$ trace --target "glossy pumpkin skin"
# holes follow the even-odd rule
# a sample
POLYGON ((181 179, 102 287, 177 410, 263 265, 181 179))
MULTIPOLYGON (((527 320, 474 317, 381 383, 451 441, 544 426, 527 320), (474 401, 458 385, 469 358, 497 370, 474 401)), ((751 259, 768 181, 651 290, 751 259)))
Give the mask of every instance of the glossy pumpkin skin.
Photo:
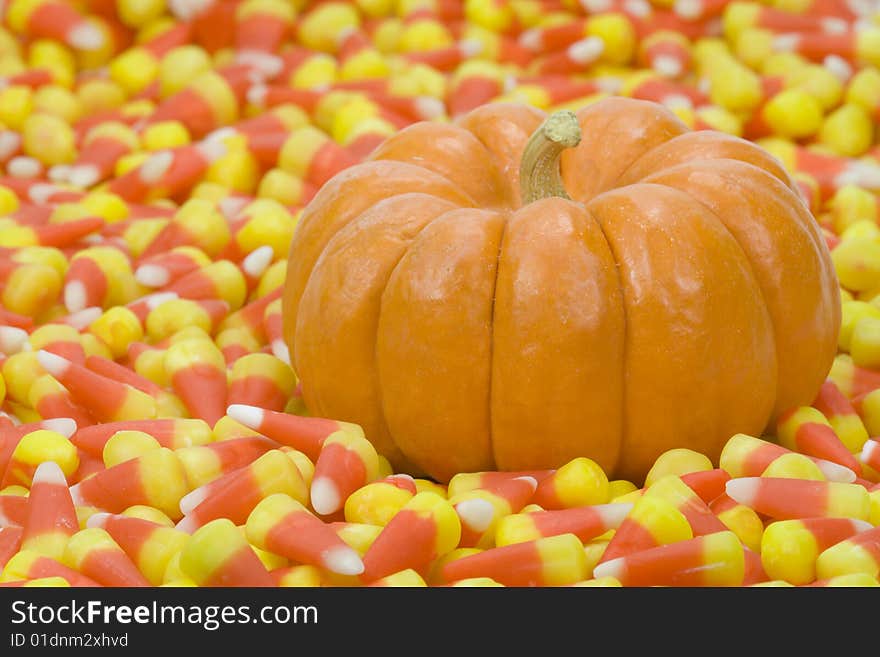
POLYGON ((610 475, 640 481, 660 453, 674 447, 691 447, 716 460, 725 441, 736 432, 760 434, 783 410, 812 401, 836 354, 840 293, 822 234, 779 163, 754 144, 715 132, 691 132, 659 104, 612 97, 578 111, 582 142, 562 153, 560 169, 570 200, 553 197, 520 204, 519 167, 523 147, 546 115, 526 106, 495 104, 480 107, 454 124, 417 124, 388 139, 366 162, 344 171, 327 183, 304 211, 292 243, 284 299, 285 336, 311 413, 361 423, 371 441, 397 468, 446 480, 458 471, 552 469, 579 455, 595 459, 610 475))

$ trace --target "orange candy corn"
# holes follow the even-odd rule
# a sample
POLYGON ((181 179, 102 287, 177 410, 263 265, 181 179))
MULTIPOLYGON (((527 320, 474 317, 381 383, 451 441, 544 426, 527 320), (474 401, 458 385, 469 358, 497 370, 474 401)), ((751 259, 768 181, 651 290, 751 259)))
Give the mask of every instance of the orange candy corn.
POLYGON ((782 445, 797 452, 836 463, 852 470, 858 475, 862 472, 858 462, 847 447, 836 434, 828 421, 820 411, 811 407, 801 407, 788 413, 781 415, 777 423, 778 436, 782 445))
POLYGON ((4 527, 15 526, 22 527, 26 521, 28 510, 28 497, 20 495, 0 495, 0 527, 4 527))
POLYGON ((29 580, 48 577, 60 577, 67 581, 71 587, 101 587, 99 583, 91 578, 68 567, 59 561, 30 550, 20 550, 8 560, 0 577, 0 582, 7 582, 19 580, 29 580))
POLYGON ((829 379, 823 383, 817 396, 812 405, 825 415, 835 433, 845 445, 849 451, 856 452, 860 449, 868 437, 868 433, 852 402, 844 395, 833 381, 829 379))
POLYGON ((161 446, 175 449, 212 442, 213 438, 210 427, 203 420, 193 419, 161 418, 162 419, 134 420, 102 423, 78 430, 71 439, 74 445, 96 457, 101 457, 107 440, 119 431, 140 431, 148 434, 157 440, 161 446))
POLYGON ((713 500, 724 493, 724 489, 726 482, 732 477, 724 470, 718 467, 717 469, 695 472, 680 475, 680 479, 700 497, 704 502, 708 504, 713 500))
POLYGON ((106 531, 99 528, 86 528, 73 535, 68 542, 63 557, 64 563, 84 575, 90 577, 103 586, 132 587, 143 587, 150 586, 150 582, 144 578, 137 567, 106 531))
POLYGON ((816 579, 816 562, 821 553, 828 548, 872 528, 866 521, 847 518, 805 518, 797 520, 785 520, 769 523, 762 538, 760 551, 763 567, 770 578, 784 580, 796 585, 808 584, 816 579))
POLYGON ((365 438, 356 434, 342 432, 328 437, 323 443, 315 465, 315 470, 310 491, 312 507, 321 515, 328 515, 342 508, 348 496, 362 486, 377 478, 379 465, 378 456, 372 444, 365 438))
POLYGON ((745 568, 744 548, 733 532, 724 531, 650 549, 603 562, 594 568, 593 574, 594 578, 615 577, 625 586, 740 586, 744 580, 745 568))
POLYGON ((183 466, 175 453, 165 447, 146 452, 139 457, 128 460, 101 471, 71 487, 70 492, 75 504, 83 506, 92 506, 114 513, 119 513, 133 505, 145 505, 157 508, 172 518, 180 518, 179 501, 188 491, 190 486, 183 466))
POLYGON ((165 353, 165 368, 170 378, 173 389, 194 416, 202 419, 212 426, 225 414, 226 405, 227 383, 225 361, 221 352, 213 343, 207 340, 193 339, 178 342, 169 346, 165 353))
POLYGON ((816 562, 816 568, 817 576, 821 579, 826 579, 843 575, 863 573, 876 578, 880 577, 880 527, 875 527, 850 537, 824 550, 819 556, 816 562))
POLYGON ((559 509, 577 506, 606 503, 608 499, 608 479, 601 467, 589 458, 579 457, 567 463, 539 482, 532 501, 546 509, 559 509))
POLYGON ((152 585, 157 586, 163 582, 164 573, 171 558, 183 549, 189 538, 185 533, 140 518, 104 513, 99 513, 90 517, 86 524, 90 528, 100 528, 106 531, 136 565, 138 569, 152 585))
POLYGON ((155 399, 149 395, 126 384, 109 379, 55 354, 42 350, 36 355, 43 368, 69 390, 74 400, 86 408, 96 419, 104 421, 115 421, 141 419, 155 417, 157 412, 155 399))
POLYGON ((656 496, 643 495, 635 503, 631 511, 621 522, 600 558, 602 562, 670 543, 692 539, 694 533, 685 515, 669 501, 656 496))
POLYGON ((30 550, 60 560, 68 540, 79 528, 76 512, 64 474, 59 466, 53 461, 46 461, 37 466, 27 503, 27 514, 23 524, 22 548, 30 550))
POLYGON ((442 567, 442 578, 449 583, 476 577, 489 577, 506 586, 554 586, 572 584, 586 578, 586 559, 583 546, 578 538, 571 533, 512 544, 487 550, 451 561, 442 567))
POLYGON ((346 433, 363 436, 363 430, 358 425, 324 418, 306 417, 277 412, 247 405, 235 404, 227 407, 227 414, 236 421, 264 435, 281 444, 287 445, 305 453, 311 460, 316 461, 320 455, 322 446, 330 437, 346 433))
MULTIPOLYGON (((719 461, 720 467, 732 477, 754 477, 761 476, 779 457, 794 453, 781 446, 744 434, 736 434, 728 440, 723 449, 719 461)), ((810 458, 818 466, 824 476, 831 481, 846 482, 852 482, 855 478, 855 472, 841 465, 820 459, 810 458)))
POLYGON ((0 526, 0 570, 2 570, 10 559, 14 557, 20 550, 23 528, 18 526, 0 526))
POLYGON ((840 517, 867 520, 870 513, 870 500, 867 490, 860 485, 835 482, 763 477, 734 478, 726 484, 726 492, 728 496, 762 514, 778 520, 818 517, 840 517))
POLYGON ((191 537, 180 554, 180 569, 199 586, 240 587, 270 587, 274 585, 272 577, 237 527, 228 519, 217 519, 198 529, 191 537))
POLYGON ((873 439, 868 439, 863 445, 860 457, 862 462, 867 465, 876 470, 880 470, 880 441, 873 439))
POLYGON ((589 506, 562 510, 539 511, 509 515, 499 520, 495 530, 495 542, 498 547, 510 544, 565 534, 573 534, 584 543, 612 529, 617 529, 632 510, 633 504, 619 503, 613 504, 589 506))
POLYGON ((219 489, 212 489, 210 495, 206 495, 198 489, 181 500, 181 510, 191 508, 177 526, 179 530, 190 533, 214 519, 227 518, 238 524, 244 524, 249 514, 260 501, 271 495, 283 493, 303 503, 308 502, 308 490, 300 472, 291 459, 281 450, 272 450, 264 454, 247 466, 231 474, 223 487, 219 489))
POLYGON ((341 575, 359 575, 364 571, 364 565, 358 553, 346 544, 331 527, 315 516, 297 500, 285 494, 274 494, 261 501, 253 510, 247 519, 246 532, 249 541, 258 547, 300 563, 314 565, 341 575))
POLYGON ((370 582, 408 568, 422 570, 435 559, 455 549, 461 538, 461 523, 452 505, 436 493, 422 492, 414 496, 388 523, 370 546, 363 558, 364 568, 363 581, 370 582))
POLYGON ((235 438, 207 444, 177 449, 175 453, 183 468, 190 486, 194 489, 247 465, 266 452, 277 448, 278 444, 259 436, 235 438))
POLYGON ((283 411, 293 392, 296 382, 296 378, 292 370, 288 365, 272 355, 259 353, 245 355, 237 359, 231 368, 227 398, 230 404, 242 404, 279 412, 283 411))
POLYGON ((649 497, 658 497, 673 504, 686 518, 693 531, 695 537, 727 529, 701 498, 683 482, 681 478, 674 475, 667 475, 653 484, 644 494, 649 497))

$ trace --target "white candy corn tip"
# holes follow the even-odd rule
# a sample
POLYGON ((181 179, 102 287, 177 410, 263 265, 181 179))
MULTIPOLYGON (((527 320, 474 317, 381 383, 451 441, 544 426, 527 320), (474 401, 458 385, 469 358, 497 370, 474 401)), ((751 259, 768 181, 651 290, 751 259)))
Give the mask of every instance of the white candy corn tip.
POLYGON ((83 189, 90 187, 99 181, 100 177, 100 171, 96 166, 88 164, 72 165, 67 174, 67 181, 72 185, 83 189))
POLYGON ((880 190, 880 167, 856 161, 851 163, 847 168, 848 169, 837 177, 836 183, 850 183, 862 186, 872 191, 880 190))
POLYGON ((850 22, 839 17, 829 17, 821 17, 819 21, 821 28, 825 33, 832 34, 841 34, 845 33, 849 30, 850 22))
POLYGON ((577 63, 586 64, 594 61, 601 55, 605 48, 604 41, 598 37, 592 36, 576 42, 569 46, 567 50, 568 56, 577 63))
POLYGON ((599 564, 594 567, 592 577, 595 579, 599 579, 605 577, 613 577, 620 580, 625 570, 625 564, 624 557, 619 557, 599 564))
POLYGON ((168 0, 168 6, 171 12, 179 19, 185 21, 190 19, 198 15, 213 4, 214 0, 168 0))
POLYGON ((271 349, 274 356, 286 364, 291 365, 292 363, 289 348, 285 342, 280 339, 272 340, 271 349))
POLYGON ((74 506, 89 506, 87 501, 82 494, 81 490, 81 486, 79 483, 70 487, 69 490, 74 506))
POLYGON ((490 527, 495 515, 495 510, 492 504, 486 500, 478 498, 461 501, 455 507, 457 514, 466 526, 472 530, 478 532, 484 532, 490 527))
POLYGON ((624 520, 630 513, 634 505, 631 503, 610 503, 612 504, 598 505, 593 507, 598 513, 602 519, 603 524, 607 529, 618 528, 624 520))
POLYGON ((46 429, 63 435, 68 438, 72 437, 78 428, 76 421, 71 418, 52 418, 41 421, 41 426, 46 429))
POLYGON ((82 310, 86 308, 88 303, 86 287, 82 281, 74 280, 67 283, 64 288, 64 303, 69 313, 74 313, 82 310))
POLYGON ((436 98, 424 96, 415 99, 415 103, 416 111, 420 118, 424 120, 432 120, 446 115, 446 106, 442 101, 436 98))
POLYGON ((238 134, 236 130, 229 126, 222 126, 222 127, 215 129, 204 137, 203 141, 209 141, 224 140, 228 138, 234 137, 238 134))
POLYGON ((201 526, 201 524, 194 515, 184 516, 176 525, 175 529, 190 535, 196 532, 201 526))
POLYGON ((652 65, 653 70, 658 74, 664 77, 675 78, 682 74, 682 64, 679 59, 668 55, 659 55, 653 60, 652 65))
POLYGON ((236 219, 240 213, 250 201, 249 199, 232 196, 221 199, 217 204, 217 205, 221 213, 226 219, 231 220, 236 219))
POLYGON ((71 362, 65 358, 56 354, 43 350, 39 350, 36 355, 39 363, 48 373, 55 377, 63 376, 71 365, 71 362))
POLYGON ((864 17, 872 15, 877 9, 873 0, 845 0, 845 4, 855 15, 864 17))
POLYGON ((311 505, 316 512, 321 515, 327 515, 335 512, 341 507, 342 501, 336 485, 332 480, 326 477, 319 477, 313 480, 310 491, 311 505))
POLYGON ((322 560, 326 569, 332 572, 343 575, 360 575, 364 570, 364 565, 360 557, 356 551, 349 547, 345 546, 339 546, 328 549, 322 554, 322 560))
POLYGON ((224 141, 220 140, 204 140, 195 145, 196 150, 210 163, 212 163, 225 155, 229 151, 224 141))
POLYGON ((33 484, 43 483, 53 485, 67 486, 67 480, 60 466, 55 461, 44 461, 38 465, 34 473, 33 480, 33 484))
POLYGON ((246 99, 249 104, 258 106, 262 106, 265 100, 268 90, 267 86, 261 83, 257 83, 248 90, 246 94, 246 99))
POLYGON ((255 50, 247 50, 236 53, 236 61, 254 68, 254 73, 261 77, 272 78, 279 74, 283 68, 283 61, 278 57, 272 54, 255 50))
POLYGON ((47 172, 47 177, 53 182, 64 182, 68 180, 69 173, 71 168, 70 165, 62 164, 56 165, 49 168, 47 172))
POLYGON ((772 45, 773 50, 779 52, 791 52, 796 49, 801 40, 800 35, 792 32, 773 36, 772 45))
POLYGON ((258 407, 241 404, 232 404, 227 407, 226 415, 235 421, 251 429, 258 430, 262 425, 265 414, 264 410, 258 407))
POLYGON ((24 350, 28 350, 30 347, 28 333, 23 329, 11 326, 0 326, 0 352, 8 355, 12 355, 24 350))
POLYGON ((67 33, 67 43, 78 50, 89 51, 93 51, 101 49, 105 43, 105 37, 101 30, 93 24, 87 23, 81 23, 67 33))
POLYGON ((850 519, 853 528, 856 533, 859 533, 874 529, 874 525, 867 521, 859 519, 850 519))
POLYGON ((274 258, 274 249, 268 245, 264 245, 254 250, 243 259, 242 264, 242 268, 248 276, 257 277, 263 274, 272 262, 274 258))
POLYGON ((49 183, 38 183, 31 186, 28 191, 28 196, 32 202, 39 204, 47 203, 52 195, 60 191, 58 187, 49 183))
POLYGON ((751 507, 755 500, 761 481, 761 477, 746 477, 732 479, 727 482, 725 486, 725 490, 726 494, 740 504, 751 507))
POLYGON ((19 426, 23 423, 15 416, 2 411, 0 411, 0 417, 3 417, 9 420, 15 426, 19 426))
POLYGON ((682 109, 689 110, 693 109, 693 102, 686 95, 680 94, 668 94, 662 98, 662 104, 672 110, 682 109))
POLYGON ((70 314, 64 320, 66 324, 81 331, 89 326, 103 314, 103 310, 97 306, 92 306, 70 314))
POLYGON ((113 517, 113 514, 104 512, 99 512, 90 516, 86 522, 86 526, 89 528, 104 528, 111 517, 113 517))
POLYGON ((846 60, 839 56, 834 54, 826 56, 823 60, 823 66, 838 78, 841 82, 846 83, 853 76, 854 72, 852 67, 846 60))
POLYGON ((648 17, 652 12, 651 4, 645 0, 627 0, 624 3, 625 10, 635 16, 643 18, 648 17))
POLYGON ((159 265, 151 264, 145 264, 138 267, 135 273, 135 278, 138 283, 147 287, 154 288, 158 288, 167 285, 170 280, 170 276, 166 268, 159 265))
POLYGON ((862 462, 866 462, 872 459, 880 450, 880 442, 869 438, 864 444, 860 454, 860 458, 862 462))
POLYGON ((147 295, 139 300, 144 302, 149 310, 153 310, 165 303, 179 298, 179 295, 175 292, 169 291, 167 292, 160 292, 147 295))
POLYGON ((174 160, 174 156, 172 152, 166 150, 157 152, 148 158, 139 168, 139 176, 142 182, 149 185, 156 184, 172 165, 174 160))
POLYGON ((683 18, 692 20, 700 17, 703 12, 702 2, 699 0, 676 0, 673 6, 674 13, 683 18))
POLYGON ((611 8, 611 0, 580 0, 580 5, 589 13, 597 13, 606 11, 611 8))
POLYGON ((833 462, 817 458, 813 460, 819 468, 823 475, 830 481, 840 483, 851 483, 855 481, 856 477, 856 473, 849 468, 833 462))
POLYGON ((21 144, 21 139, 17 132, 6 130, 0 131, 0 159, 5 159, 9 157, 18 150, 21 144))
POLYGON ((208 493, 204 489, 204 487, 199 487, 181 498, 179 504, 180 511, 184 516, 188 515, 208 497, 208 493))
POLYGON ((465 39, 458 43, 460 51, 464 57, 474 57, 482 53, 483 49, 483 44, 479 41, 475 39, 465 39))
POLYGON ((526 475, 520 476, 515 478, 515 480, 523 481, 528 483, 531 487, 533 491, 537 489, 538 483, 537 479, 531 476, 526 475))
POLYGON ((16 156, 7 163, 7 174, 13 177, 24 179, 37 177, 40 173, 42 169, 41 163, 34 158, 26 156, 16 156))
POLYGON ((522 33, 518 39, 519 45, 527 49, 537 52, 541 50, 542 44, 541 31, 537 28, 530 28, 522 33))

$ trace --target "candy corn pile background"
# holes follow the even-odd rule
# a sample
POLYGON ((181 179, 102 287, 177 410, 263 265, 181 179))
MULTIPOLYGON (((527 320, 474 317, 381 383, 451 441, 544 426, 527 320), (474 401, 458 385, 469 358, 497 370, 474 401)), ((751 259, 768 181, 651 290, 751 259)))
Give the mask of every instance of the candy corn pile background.
POLYGON ((0 581, 5 586, 197 586, 800 585, 877 586, 880 572, 880 440, 880 359, 880 148, 875 143, 880 104, 880 10, 875 3, 843 0, 769 0, 764 4, 723 0, 362 0, 347 2, 290 0, 10 0, 0 5, 0 444, 0 581), (384 137, 417 120, 447 121, 485 102, 516 99, 548 110, 580 107, 610 93, 665 103, 693 128, 721 130, 759 142, 788 166, 825 234, 844 291, 840 353, 815 403, 784 416, 773 437, 732 436, 718 463, 683 448, 662 455, 644 482, 612 481, 585 457, 550 472, 460 473, 446 486, 393 473, 355 425, 306 415, 280 334, 280 295, 289 243, 302 207, 331 175, 363 159, 384 137))

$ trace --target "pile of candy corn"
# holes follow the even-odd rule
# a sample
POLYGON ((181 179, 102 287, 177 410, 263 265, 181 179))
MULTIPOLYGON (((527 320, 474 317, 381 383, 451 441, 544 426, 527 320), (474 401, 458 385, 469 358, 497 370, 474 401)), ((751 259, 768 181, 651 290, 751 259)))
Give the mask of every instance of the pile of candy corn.
POLYGON ((847 0, 353 0, 10 0, 0 4, 0 582, 4 586, 559 586, 874 585, 880 574, 880 157, 875 129, 880 112, 880 11, 847 0), (356 424, 307 415, 281 334, 281 293, 288 249, 301 209, 330 176, 364 159, 383 138, 418 120, 448 121, 487 101, 520 101, 551 110, 584 106, 611 93, 663 103, 694 129, 716 129, 756 141, 784 161, 824 231, 839 277, 844 305, 838 357, 813 405, 790 410, 768 436, 731 436, 717 464, 685 448, 662 454, 643 483, 612 480, 592 461, 582 457, 552 471, 459 473, 446 485, 393 472, 356 424))

